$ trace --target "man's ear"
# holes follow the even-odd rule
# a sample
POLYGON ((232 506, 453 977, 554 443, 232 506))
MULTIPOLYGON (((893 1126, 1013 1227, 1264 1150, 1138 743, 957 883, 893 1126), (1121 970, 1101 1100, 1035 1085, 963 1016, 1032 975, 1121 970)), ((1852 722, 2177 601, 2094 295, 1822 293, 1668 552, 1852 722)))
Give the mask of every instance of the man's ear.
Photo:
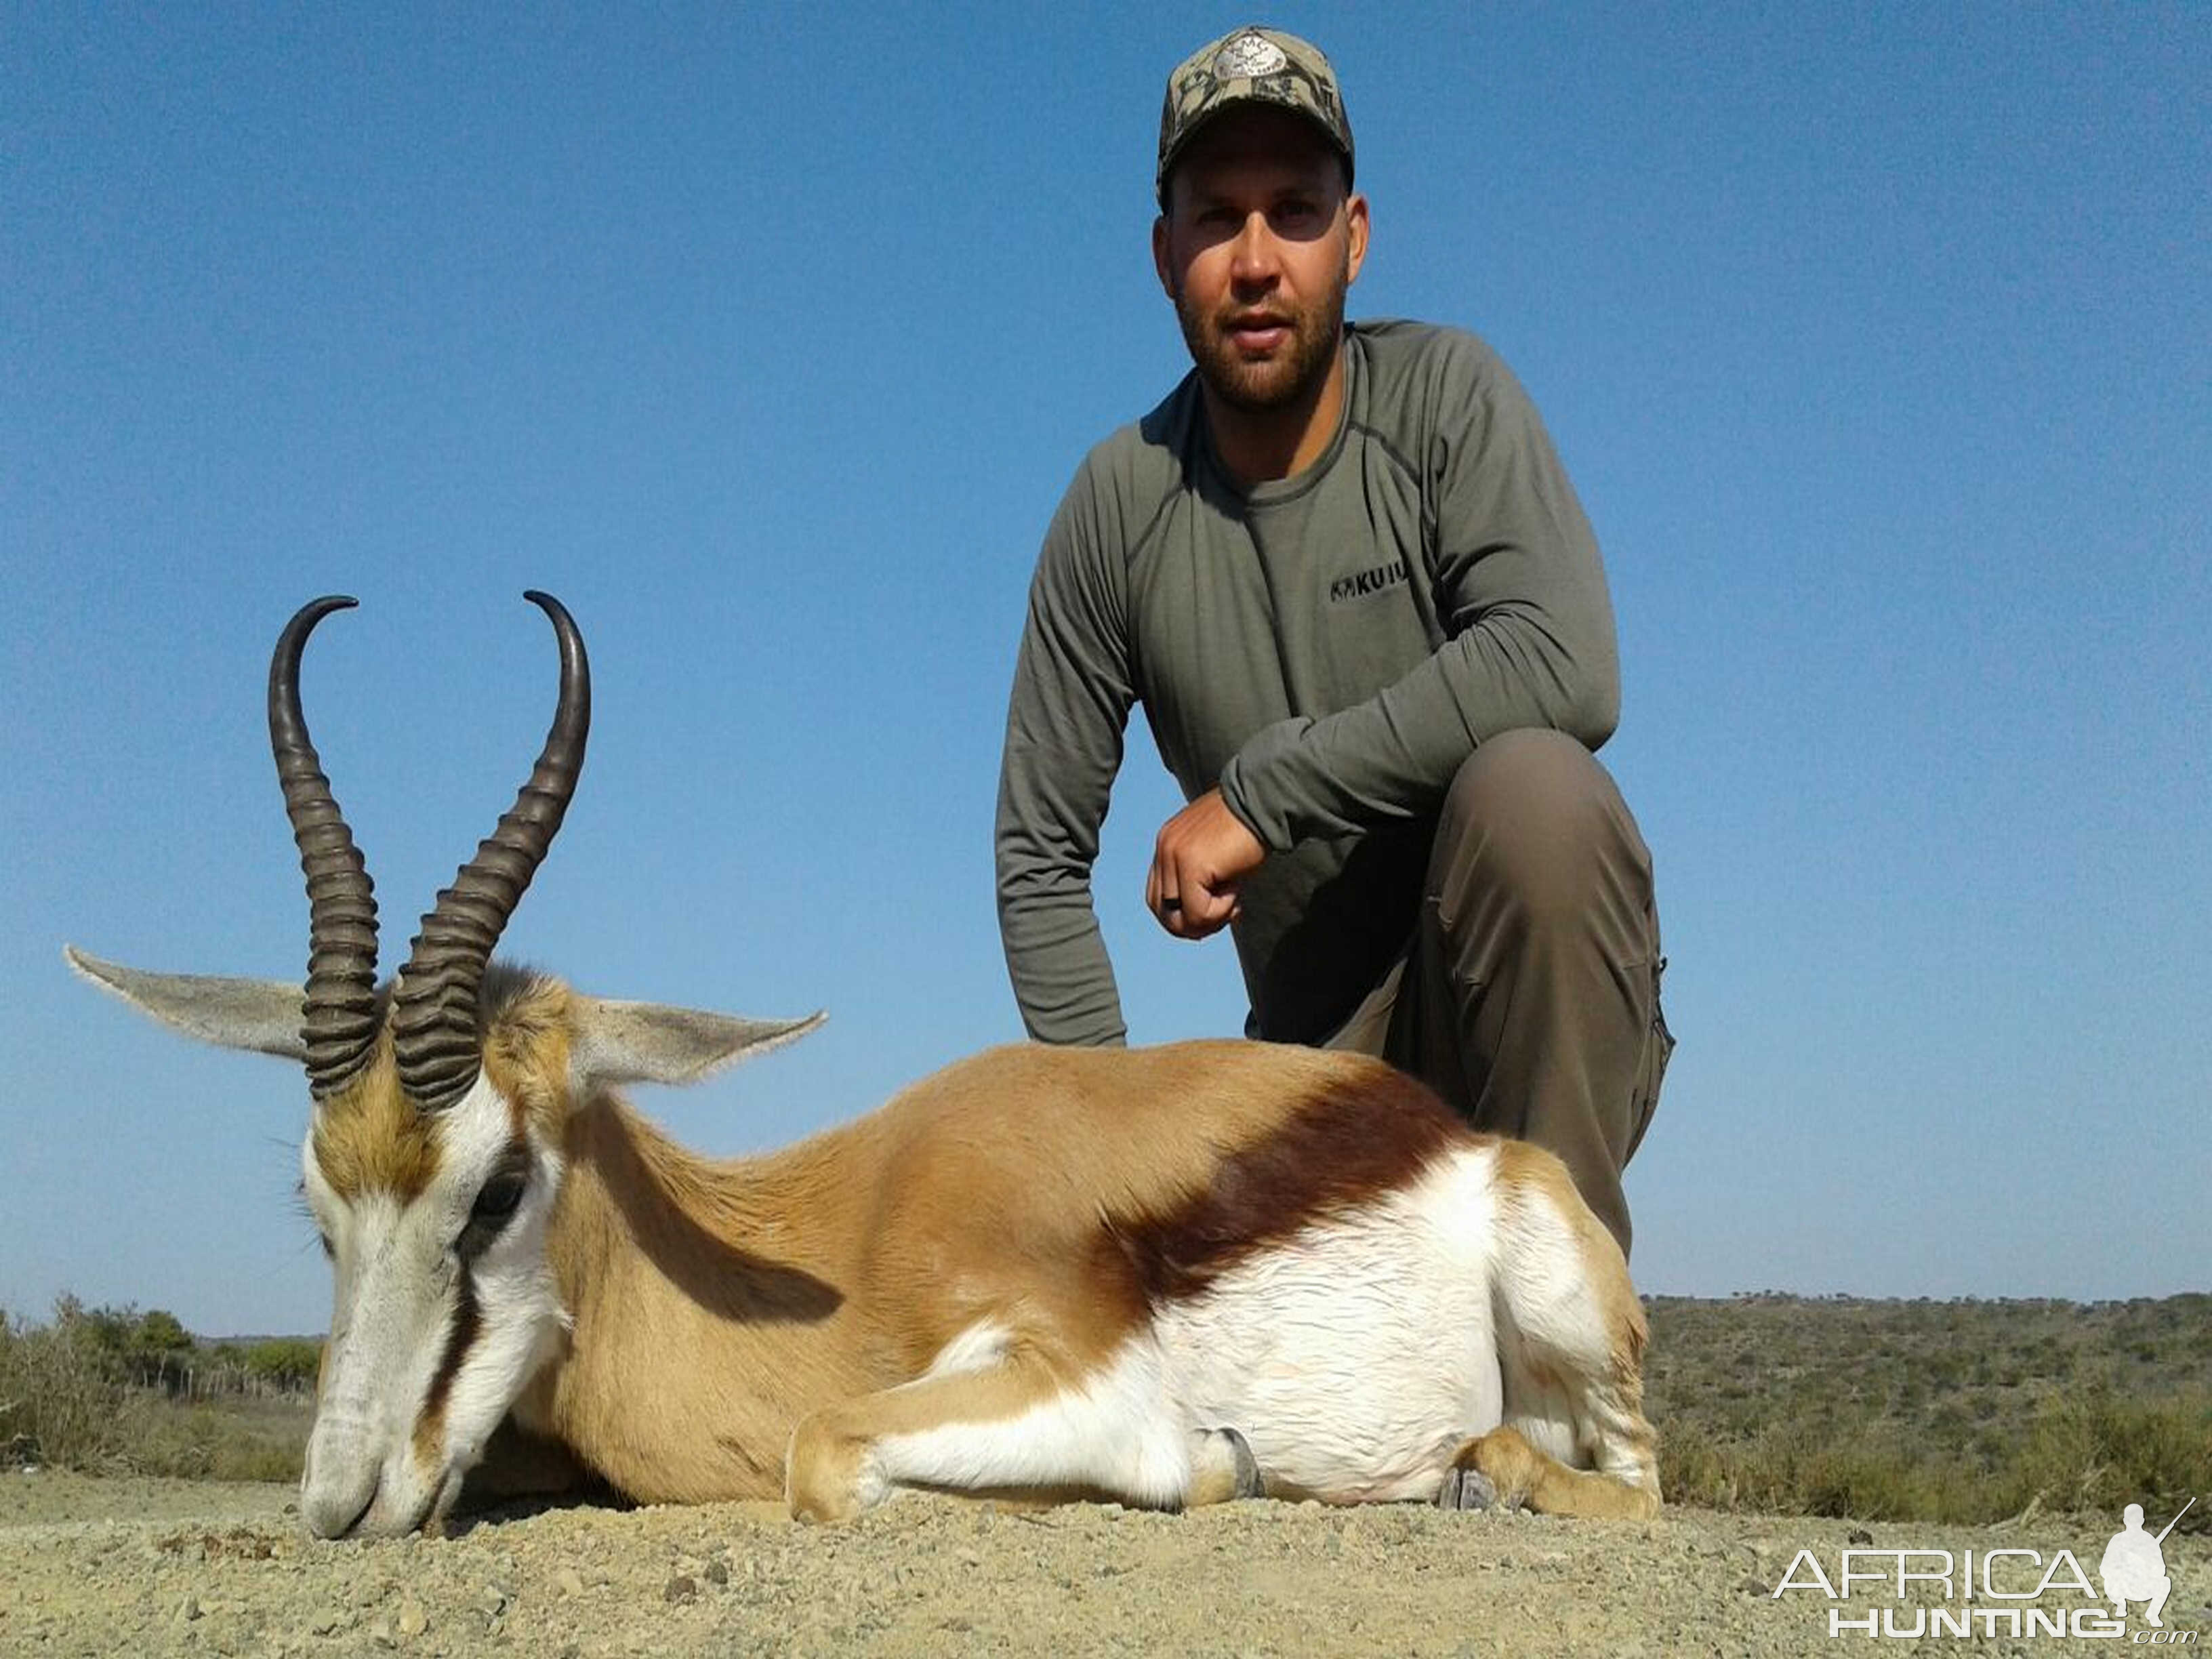
POLYGON ((1357 280, 1367 251, 1370 227, 1369 204, 1363 194, 1355 192, 1348 198, 1346 206, 1349 244, 1347 254, 1347 284, 1357 280))
POLYGON ((1164 291, 1172 301, 1176 297, 1176 289, 1172 277, 1169 259, 1168 222, 1167 216, 1164 214, 1155 218, 1152 228, 1152 243, 1156 274, 1164 291))

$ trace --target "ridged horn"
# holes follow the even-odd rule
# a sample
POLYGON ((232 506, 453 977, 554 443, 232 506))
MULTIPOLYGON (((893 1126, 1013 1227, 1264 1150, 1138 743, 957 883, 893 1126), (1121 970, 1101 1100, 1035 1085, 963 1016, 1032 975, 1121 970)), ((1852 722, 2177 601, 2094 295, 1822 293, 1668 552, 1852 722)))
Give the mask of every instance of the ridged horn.
POLYGON ((532 590, 524 596, 545 611, 555 629, 562 657, 559 696, 554 720, 538 760, 513 805, 425 917, 392 992, 392 1022, 396 1060, 404 1091, 422 1109, 438 1111, 456 1103, 477 1079, 481 1062, 478 997, 481 979, 498 939, 562 823, 583 763, 590 714, 589 666, 579 631, 564 606, 547 593, 532 590))
POLYGON ((268 717, 271 745, 306 881, 310 906, 310 951, 302 1028, 311 1092, 319 1099, 338 1089, 361 1068, 373 1048, 376 1033, 375 979, 377 917, 372 883, 308 736, 299 694, 299 672, 307 640, 323 616, 356 605, 350 596, 325 596, 300 609, 281 634, 270 664, 268 717))

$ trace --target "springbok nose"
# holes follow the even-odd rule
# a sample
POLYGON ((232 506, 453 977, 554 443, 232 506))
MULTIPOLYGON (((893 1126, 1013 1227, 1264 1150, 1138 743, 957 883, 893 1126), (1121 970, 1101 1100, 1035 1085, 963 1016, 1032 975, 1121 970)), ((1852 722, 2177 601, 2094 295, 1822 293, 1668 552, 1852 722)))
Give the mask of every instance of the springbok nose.
POLYGON ((380 1470, 373 1462, 350 1472, 349 1478, 332 1479, 322 1477, 311 1454, 308 1471, 302 1486, 301 1511, 310 1532, 318 1538, 330 1540, 343 1539, 356 1528, 374 1504, 380 1484, 380 1470))

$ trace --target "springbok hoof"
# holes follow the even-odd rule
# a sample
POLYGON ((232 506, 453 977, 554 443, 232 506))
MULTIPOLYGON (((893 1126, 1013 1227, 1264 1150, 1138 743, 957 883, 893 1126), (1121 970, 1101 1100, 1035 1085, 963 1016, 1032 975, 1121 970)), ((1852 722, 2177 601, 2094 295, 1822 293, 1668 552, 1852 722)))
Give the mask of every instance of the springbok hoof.
POLYGON ((1470 1468, 1455 1468, 1448 1471, 1437 1500, 1437 1507, 1448 1510, 1486 1510, 1497 1505, 1498 1495, 1494 1484, 1479 1470, 1470 1468))
POLYGON ((1229 1439, 1235 1468, 1234 1498, 1240 1499, 1263 1498, 1266 1494, 1264 1481, 1260 1467, 1246 1437, 1235 1428, 1224 1428, 1216 1431, 1229 1439))
POLYGON ((1185 1508, 1266 1496, 1264 1478, 1249 1442, 1238 1430, 1225 1428, 1192 1431, 1192 1480, 1185 1498, 1185 1508))

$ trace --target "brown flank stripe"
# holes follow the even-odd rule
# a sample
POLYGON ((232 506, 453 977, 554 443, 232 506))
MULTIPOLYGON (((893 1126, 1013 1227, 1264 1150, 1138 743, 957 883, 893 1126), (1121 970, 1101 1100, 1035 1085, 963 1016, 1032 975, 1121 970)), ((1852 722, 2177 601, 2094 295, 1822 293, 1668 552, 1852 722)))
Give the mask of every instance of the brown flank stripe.
POLYGON ((1142 1302, 1152 1306, 1198 1296, 1226 1272, 1258 1252, 1283 1243, 1302 1229, 1359 1209, 1387 1192, 1403 1188, 1449 1149, 1470 1139, 1470 1128, 1425 1085, 1377 1062, 1371 1074, 1332 1081, 1297 1107, 1273 1133, 1221 1157, 1208 1184, 1167 1214, 1107 1215, 1102 1255, 1121 1257, 1142 1302))

